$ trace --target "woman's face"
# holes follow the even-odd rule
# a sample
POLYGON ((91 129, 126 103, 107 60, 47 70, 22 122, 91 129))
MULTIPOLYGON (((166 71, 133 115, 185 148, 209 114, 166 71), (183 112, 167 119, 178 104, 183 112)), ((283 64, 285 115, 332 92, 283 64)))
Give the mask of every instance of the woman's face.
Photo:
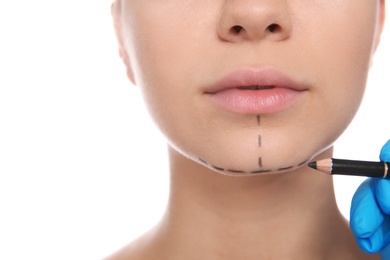
POLYGON ((357 110, 362 98, 372 55, 379 37, 379 28, 384 1, 364 0, 344 1, 312 0, 123 0, 115 13, 123 55, 132 81, 141 88, 152 116, 169 141, 171 146, 183 155, 208 167, 227 174, 256 174, 285 171, 296 168, 330 147, 351 121, 357 110))

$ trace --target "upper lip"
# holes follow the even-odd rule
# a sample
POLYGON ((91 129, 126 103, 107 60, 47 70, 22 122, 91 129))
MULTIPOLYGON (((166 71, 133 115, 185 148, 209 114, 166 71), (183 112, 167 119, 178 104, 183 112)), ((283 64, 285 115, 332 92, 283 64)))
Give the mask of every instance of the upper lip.
POLYGON ((259 89, 282 88, 286 88, 298 91, 302 91, 308 89, 304 83, 294 79, 278 69, 268 67, 259 69, 253 68, 239 68, 234 70, 215 82, 205 90, 205 93, 212 94, 233 88, 258 90, 259 89))

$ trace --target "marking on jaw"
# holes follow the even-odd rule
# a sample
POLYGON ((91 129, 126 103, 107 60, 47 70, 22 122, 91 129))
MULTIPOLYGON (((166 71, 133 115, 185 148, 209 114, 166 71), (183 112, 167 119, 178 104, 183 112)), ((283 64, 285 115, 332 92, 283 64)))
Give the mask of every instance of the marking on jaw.
POLYGON ((229 169, 226 171, 233 173, 246 173, 244 171, 238 170, 229 169))
POLYGON ((287 167, 279 168, 278 171, 289 170, 287 169, 291 169, 295 166, 289 166, 287 167))
POLYGON ((255 171, 249 172, 252 174, 266 173, 270 173, 273 171, 271 170, 257 170, 259 171, 255 171))
POLYGON ((213 166, 211 167, 219 171, 225 171, 225 169, 217 166, 213 166))
MULTIPOLYGON (((276 170, 266 169, 268 170, 260 169, 251 171, 247 171, 235 169, 225 169, 225 168, 209 164, 204 160, 200 158, 198 158, 199 161, 206 166, 210 167, 215 170, 222 172, 228 173, 239 174, 252 174, 270 173, 287 170, 302 166, 308 162, 310 160, 307 160, 295 166, 291 166, 280 168, 276 170)), ((262 159, 263 158, 259 157, 259 166, 262 165, 262 159)))
POLYGON ((200 158, 198 158, 200 162, 201 162, 206 165, 208 165, 208 163, 204 160, 200 158))

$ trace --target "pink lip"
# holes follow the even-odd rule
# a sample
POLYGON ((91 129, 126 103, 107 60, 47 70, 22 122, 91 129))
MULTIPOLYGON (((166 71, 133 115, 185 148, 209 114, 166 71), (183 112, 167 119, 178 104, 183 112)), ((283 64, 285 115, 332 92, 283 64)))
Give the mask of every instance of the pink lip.
POLYGON ((214 103, 227 110, 232 112, 246 114, 264 114, 275 113, 286 109, 298 102, 301 98, 307 88, 304 84, 292 79, 285 74, 273 68, 254 69, 244 68, 239 68, 211 85, 205 92, 214 103), (260 86, 260 89, 241 89, 252 86, 260 86))

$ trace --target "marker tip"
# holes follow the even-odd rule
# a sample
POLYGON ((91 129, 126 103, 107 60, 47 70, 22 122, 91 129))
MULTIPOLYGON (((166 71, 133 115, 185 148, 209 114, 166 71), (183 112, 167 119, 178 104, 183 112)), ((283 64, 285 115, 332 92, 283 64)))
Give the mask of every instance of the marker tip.
POLYGON ((315 162, 311 162, 307 165, 310 167, 314 169, 317 169, 317 163, 315 162))

